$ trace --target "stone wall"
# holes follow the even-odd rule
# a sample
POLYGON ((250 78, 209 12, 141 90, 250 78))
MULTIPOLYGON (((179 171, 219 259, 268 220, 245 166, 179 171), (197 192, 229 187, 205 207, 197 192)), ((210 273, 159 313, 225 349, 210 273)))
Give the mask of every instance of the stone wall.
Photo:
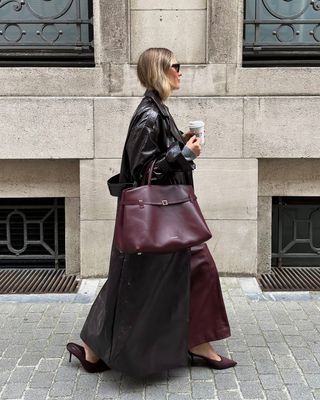
POLYGON ((116 203, 107 193, 106 179, 118 172, 122 149, 130 118, 144 91, 137 81, 135 63, 140 52, 150 46, 167 46, 174 51, 182 65, 182 88, 167 102, 181 130, 186 129, 189 120, 201 118, 206 122, 207 140, 195 172, 195 182, 199 200, 214 236, 209 243, 220 271, 224 273, 256 274, 258 261, 259 271, 270 268, 271 212, 271 196, 281 192, 317 195, 320 189, 317 174, 312 173, 319 153, 320 141, 317 131, 317 107, 320 103, 320 76, 317 68, 241 68, 243 0, 175 0, 171 1, 127 0, 93 0, 94 14, 95 68, 0 68, 0 118, 2 123, 0 157, 0 164, 6 166, 0 174, 0 181, 8 187, 2 196, 44 196, 50 193, 67 197, 67 234, 68 240, 67 271, 72 272, 77 270, 84 276, 103 276, 107 274, 116 203), (33 171, 24 181, 19 178, 19 171, 27 166, 33 171), (286 174, 291 162, 296 166, 294 175, 286 174), (57 169, 55 177, 51 174, 52 162, 57 169), (34 186, 39 178, 41 183, 35 192, 34 186), (43 171, 48 171, 48 178, 43 177, 43 171), (41 171, 37 172, 36 165, 41 165, 41 171))

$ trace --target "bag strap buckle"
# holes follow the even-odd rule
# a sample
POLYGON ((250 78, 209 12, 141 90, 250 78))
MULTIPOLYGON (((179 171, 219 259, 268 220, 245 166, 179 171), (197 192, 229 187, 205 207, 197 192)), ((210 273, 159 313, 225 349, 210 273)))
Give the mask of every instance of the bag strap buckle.
POLYGON ((168 201, 166 200, 162 200, 161 202, 163 203, 161 204, 165 206, 168 205, 168 201))

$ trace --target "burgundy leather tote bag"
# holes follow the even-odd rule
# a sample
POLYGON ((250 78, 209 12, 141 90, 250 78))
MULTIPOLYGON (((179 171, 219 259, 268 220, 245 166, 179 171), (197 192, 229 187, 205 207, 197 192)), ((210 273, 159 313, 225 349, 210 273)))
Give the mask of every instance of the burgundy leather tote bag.
POLYGON ((197 245, 209 240, 212 236, 203 216, 191 185, 151 185, 151 178, 155 160, 149 169, 147 185, 125 189, 122 191, 116 218, 115 233, 115 245, 121 251, 128 254, 139 253, 161 253, 174 252, 197 245))

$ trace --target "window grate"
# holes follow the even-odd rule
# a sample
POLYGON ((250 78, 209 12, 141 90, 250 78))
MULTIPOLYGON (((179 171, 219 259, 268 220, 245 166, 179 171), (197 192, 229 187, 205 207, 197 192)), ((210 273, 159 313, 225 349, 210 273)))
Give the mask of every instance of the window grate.
POLYGON ((3 268, 10 266, 35 266, 37 265, 58 268, 64 268, 65 264, 65 217, 64 198, 46 199, 30 199, 0 199, 0 267, 3 268))
POLYGON ((0 66, 18 66, 22 65, 31 66, 94 66, 93 43, 92 1, 84 0, 0 0, 0 66))
POLYGON ((275 66, 320 66, 320 0, 245 0, 244 38, 243 53, 243 66, 248 67, 252 66, 256 67, 275 66))
POLYGON ((80 282, 76 275, 64 275, 63 270, 34 269, 0 269, 0 294, 25 294, 56 293, 76 293, 78 290, 80 282))
POLYGON ((257 280, 260 286, 263 291, 320 291, 320 267, 306 267, 302 268, 294 267, 285 267, 283 268, 272 268, 270 273, 264 273, 257 277, 257 280))
POLYGON ((290 266, 320 266, 320 197, 273 197, 272 214, 272 265, 277 267, 290 266))

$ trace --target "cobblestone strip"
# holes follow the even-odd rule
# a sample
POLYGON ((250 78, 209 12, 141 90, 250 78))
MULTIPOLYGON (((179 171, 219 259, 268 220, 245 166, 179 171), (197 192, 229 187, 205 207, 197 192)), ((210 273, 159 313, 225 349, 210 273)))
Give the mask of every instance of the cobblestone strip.
MULTIPOLYGON (((246 296, 237 278, 221 278, 227 310, 232 330, 232 337, 227 340, 215 343, 216 350, 223 355, 233 357, 238 363, 236 368, 223 371, 212 370, 204 367, 181 368, 139 380, 110 370, 100 374, 87 374, 73 357, 71 364, 64 344, 71 340, 79 342, 79 333, 91 304, 71 303, 10 303, 0 302, 0 398, 4 400, 168 400, 312 400, 320 400, 320 302, 318 297, 305 296, 303 300, 288 300, 283 297, 281 301, 266 300, 246 296)), ((101 280, 99 287, 105 282, 101 280)))

